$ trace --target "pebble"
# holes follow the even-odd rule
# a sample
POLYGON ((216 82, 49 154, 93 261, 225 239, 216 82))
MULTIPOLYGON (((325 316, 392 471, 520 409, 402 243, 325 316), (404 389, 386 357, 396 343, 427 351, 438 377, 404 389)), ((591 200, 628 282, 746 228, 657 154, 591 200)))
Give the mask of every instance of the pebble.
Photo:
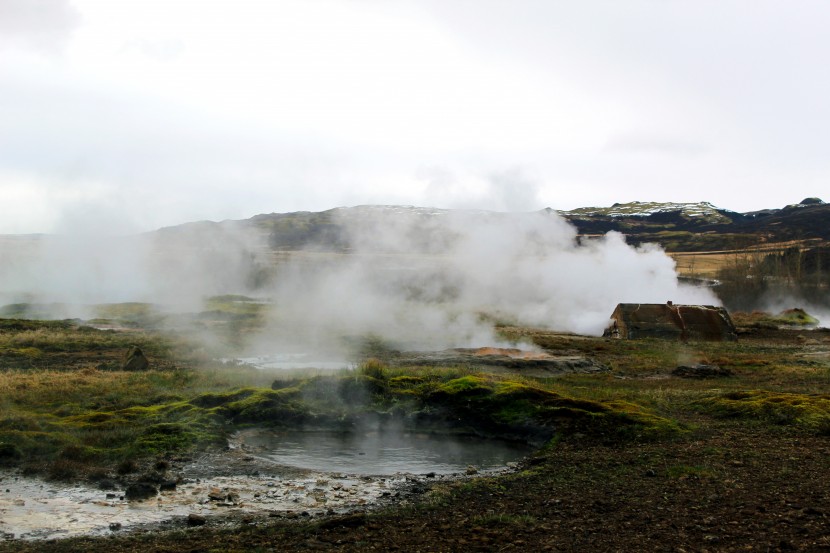
POLYGON ((202 526, 206 524, 207 520, 205 516, 195 513, 190 513, 187 518, 187 524, 190 526, 202 526))

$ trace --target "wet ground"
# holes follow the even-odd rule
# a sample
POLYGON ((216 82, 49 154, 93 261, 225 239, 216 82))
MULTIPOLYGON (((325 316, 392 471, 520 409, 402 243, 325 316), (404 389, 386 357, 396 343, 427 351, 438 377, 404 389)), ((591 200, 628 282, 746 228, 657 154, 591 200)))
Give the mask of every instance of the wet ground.
POLYGON ((402 500, 419 481, 460 478, 470 473, 492 473, 500 471, 529 452, 528 448, 490 440, 476 440, 415 434, 365 433, 351 437, 333 433, 304 433, 278 434, 270 431, 251 429, 235 435, 227 452, 188 459, 170 468, 168 475, 176 485, 142 501, 126 500, 123 485, 106 490, 90 486, 56 483, 11 472, 0 472, 0 541, 12 539, 37 540, 86 535, 97 536, 134 530, 204 524, 210 520, 233 521, 249 516, 294 518, 345 513, 402 500))
POLYGON ((305 516, 333 512, 345 512, 352 508, 374 503, 397 492, 396 488, 406 482, 405 476, 375 477, 356 477, 352 475, 309 473, 306 477, 255 476, 223 476, 200 480, 187 480, 177 485, 174 490, 162 491, 156 497, 140 501, 127 501, 122 490, 105 491, 83 486, 71 486, 9 474, 2 475, 0 502, 0 535, 7 539, 42 539, 86 535, 100 535, 116 531, 124 531, 161 523, 185 523, 188 516, 231 518, 246 514, 276 514, 282 516, 305 516))

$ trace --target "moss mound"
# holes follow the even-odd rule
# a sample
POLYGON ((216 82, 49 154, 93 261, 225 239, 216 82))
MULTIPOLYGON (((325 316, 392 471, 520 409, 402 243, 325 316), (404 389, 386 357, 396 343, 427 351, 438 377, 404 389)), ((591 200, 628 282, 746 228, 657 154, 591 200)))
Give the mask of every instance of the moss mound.
POLYGON ((654 437, 674 433, 681 429, 675 422, 655 415, 634 404, 625 402, 603 402, 573 398, 551 390, 545 389, 534 383, 482 374, 476 374, 453 379, 443 383, 422 400, 426 406, 441 406, 447 408, 450 415, 477 427, 500 429, 510 429, 563 434, 578 432, 589 435, 622 438, 637 438, 654 437))
POLYGON ((822 435, 830 435, 830 394, 818 394, 814 395, 776 392, 760 390, 737 391, 703 399, 698 403, 703 410, 716 416, 726 417, 752 418, 777 424, 797 426, 822 435))
POLYGON ((759 311, 755 311, 751 313, 743 313, 739 312, 733 313, 733 319, 736 325, 753 328, 775 329, 784 327, 801 328, 809 328, 818 326, 820 322, 817 318, 811 315, 801 308, 788 309, 776 314, 759 311))

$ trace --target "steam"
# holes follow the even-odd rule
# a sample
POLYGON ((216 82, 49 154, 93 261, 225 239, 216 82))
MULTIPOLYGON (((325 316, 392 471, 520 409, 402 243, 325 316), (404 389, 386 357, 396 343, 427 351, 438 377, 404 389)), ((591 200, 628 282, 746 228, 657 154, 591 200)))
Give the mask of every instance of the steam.
POLYGON ((438 212, 428 215, 415 211, 389 214, 393 208, 365 207, 356 216, 354 210, 339 212, 338 222, 345 228, 353 254, 312 265, 296 264, 279 273, 274 291, 275 305, 269 336, 297 341, 305 337, 331 344, 335 337, 372 334, 408 348, 427 349, 494 344, 493 320, 587 334, 600 335, 618 302, 720 303, 709 290, 678 284, 673 262, 658 246, 630 247, 618 232, 579 243, 575 229, 553 211, 519 214, 476 212, 438 212))
POLYGON ((819 321, 818 327, 826 328, 830 328, 830 306, 825 302, 830 301, 830 296, 823 303, 814 301, 808 301, 802 296, 787 293, 783 294, 779 293, 775 294, 769 292, 761 300, 762 311, 775 314, 780 313, 788 309, 797 308, 801 308, 819 321))
POLYGON ((270 298, 270 310, 265 330, 250 339, 250 351, 329 351, 335 356, 341 346, 370 335, 405 348, 428 349, 497 345, 493 323, 520 324, 593 335, 601 334, 617 302, 720 303, 709 290, 678 283, 673 260, 656 246, 631 247, 618 232, 591 239, 578 239, 575 228, 550 209, 533 213, 503 213, 372 206, 333 210, 332 223, 340 229, 348 251, 332 251, 331 244, 311 244, 303 251, 286 254, 287 261, 272 263, 265 232, 248 223, 195 223, 146 235, 114 239, 88 235, 31 239, 0 264, 0 300, 58 302, 79 305, 108 302, 143 301, 180 311, 198 311, 207 295, 244 293, 270 298), (265 268, 272 273, 270 280, 255 278, 265 268))
POLYGON ((170 311, 188 311, 200 309, 204 297, 217 294, 242 292, 250 288, 248 281, 260 260, 253 252, 258 246, 254 233, 229 225, 207 223, 196 223, 173 229, 163 229, 151 234, 117 237, 96 233, 73 233, 57 236, 11 236, 0 244, 3 254, 0 263, 0 303, 28 302, 50 304, 54 318, 91 316, 87 306, 101 303, 142 302, 151 303, 170 311))

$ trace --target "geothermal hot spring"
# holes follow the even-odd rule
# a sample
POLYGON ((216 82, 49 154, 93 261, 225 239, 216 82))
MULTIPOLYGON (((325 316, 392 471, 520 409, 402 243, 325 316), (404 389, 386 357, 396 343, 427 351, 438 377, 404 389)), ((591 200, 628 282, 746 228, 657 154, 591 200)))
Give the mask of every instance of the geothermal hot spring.
POLYGON ((352 473, 361 475, 430 474, 449 474, 465 472, 469 466, 484 470, 499 469, 529 453, 532 449, 513 442, 464 436, 455 436, 399 430, 348 432, 277 432, 261 430, 246 433, 242 439, 246 447, 258 455, 281 465, 324 472, 352 473))
MULTIPOLYGON (((56 483, 11 472, 0 472, 0 541, 12 539, 37 540, 130 531, 142 532, 184 526, 191 515, 206 517, 210 524, 257 516, 276 518, 296 518, 345 512, 393 502, 405 502, 422 480, 463 478, 472 473, 493 473, 508 469, 533 450, 528 445, 500 440, 421 432, 395 427, 374 427, 354 432, 316 431, 278 431, 262 428, 249 428, 232 435, 227 451, 174 460, 168 473, 178 484, 146 500, 126 500, 124 485, 102 490, 91 485, 56 483)), ((279 368, 307 369, 306 358, 296 357, 279 358, 279 368)), ((264 365, 274 360, 271 356, 264 360, 264 365)), ((272 365, 262 370, 274 370, 272 365)))
POLYGON ((147 531, 184 524, 190 514, 229 520, 248 515, 293 518, 346 512, 353 509, 395 501, 405 501, 411 487, 423 478, 453 478, 461 476, 472 466, 485 473, 504 469, 531 451, 529 447, 508 442, 405 432, 364 432, 347 434, 331 432, 298 432, 280 433, 259 429, 249 429, 234 436, 227 454, 221 459, 215 456, 193 460, 177 470, 179 482, 175 489, 161 491, 157 497, 139 501, 125 500, 123 489, 103 490, 87 486, 56 483, 5 472, 0 474, 0 539, 46 539, 85 535, 99 535, 128 530, 147 531))

